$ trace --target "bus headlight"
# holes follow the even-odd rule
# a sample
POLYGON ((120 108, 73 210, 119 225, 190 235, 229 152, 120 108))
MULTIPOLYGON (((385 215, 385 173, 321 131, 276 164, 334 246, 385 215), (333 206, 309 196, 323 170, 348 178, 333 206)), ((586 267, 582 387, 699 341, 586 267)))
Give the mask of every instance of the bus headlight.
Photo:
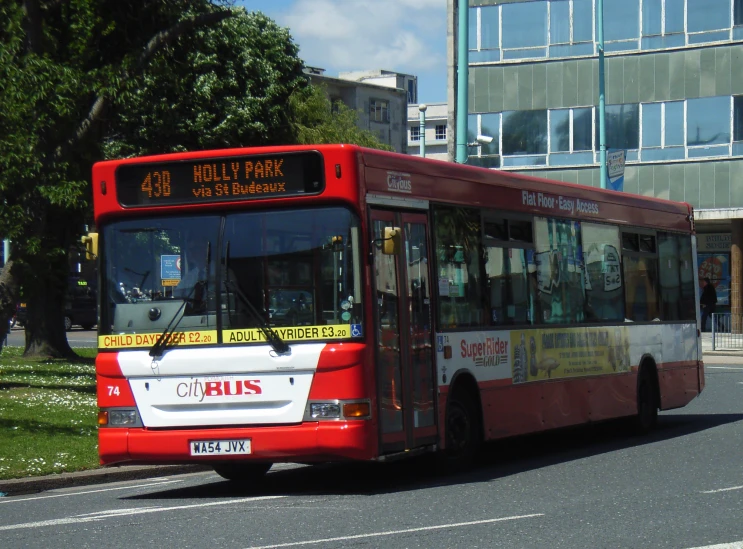
POLYGON ((102 427, 141 427, 142 424, 136 409, 115 408, 117 409, 104 409, 99 411, 98 416, 98 425, 102 427))
POLYGON ((350 400, 346 401, 342 400, 335 400, 331 401, 312 401, 308 403, 305 414, 304 421, 331 420, 371 419, 371 404, 369 400, 350 400))
POLYGON ((314 419, 339 419, 341 415, 341 408, 339 404, 327 403, 314 403, 310 405, 310 416, 314 419))

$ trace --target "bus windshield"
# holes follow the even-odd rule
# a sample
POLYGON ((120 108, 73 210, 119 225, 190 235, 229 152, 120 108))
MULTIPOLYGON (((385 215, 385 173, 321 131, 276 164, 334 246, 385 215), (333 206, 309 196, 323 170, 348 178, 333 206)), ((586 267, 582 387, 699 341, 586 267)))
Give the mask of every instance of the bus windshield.
MULTIPOLYGON (((342 206, 317 208, 227 213, 220 215, 193 215, 146 217, 109 223, 103 230, 102 247, 104 300, 101 310, 101 335, 154 333, 169 329, 179 331, 255 329, 267 324, 271 327, 286 327, 354 325, 355 329, 341 330, 345 334, 361 334, 362 311, 359 224, 358 217, 342 206)), ((317 330, 313 339, 333 339, 334 330, 317 330)), ((284 331, 292 340, 292 333, 311 333, 307 330, 284 331)), ((217 342, 213 337, 205 342, 217 342)))

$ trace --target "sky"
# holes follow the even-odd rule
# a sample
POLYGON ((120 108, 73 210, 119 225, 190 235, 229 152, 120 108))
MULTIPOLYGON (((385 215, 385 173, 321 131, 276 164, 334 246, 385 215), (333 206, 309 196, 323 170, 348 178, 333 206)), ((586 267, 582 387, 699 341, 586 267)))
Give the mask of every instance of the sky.
POLYGON ((306 65, 326 69, 325 76, 336 77, 342 71, 382 69, 418 76, 418 98, 420 103, 443 103, 447 101, 446 80, 446 0, 237 0, 237 4, 245 7, 250 11, 261 11, 284 27, 288 27, 294 41, 299 47, 299 55, 306 65))

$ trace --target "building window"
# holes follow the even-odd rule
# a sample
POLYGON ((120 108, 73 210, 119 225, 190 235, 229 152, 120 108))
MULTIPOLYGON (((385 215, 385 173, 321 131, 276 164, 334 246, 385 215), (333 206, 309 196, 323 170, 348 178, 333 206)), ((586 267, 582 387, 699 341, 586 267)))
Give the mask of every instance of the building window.
POLYGON ((686 137, 689 157, 710 156, 715 156, 728 154, 728 145, 730 141, 731 101, 729 95, 719 97, 710 97, 687 100, 686 137))
POLYGON ((550 120, 550 152, 562 152, 593 151, 592 134, 593 119, 592 108, 582 108, 555 110, 549 112, 550 120))
POLYGON ((733 103, 734 114, 733 119, 733 141, 743 141, 743 96, 733 96, 733 103))
POLYGON ((531 111, 520 111, 504 112, 502 116, 502 139, 503 157, 510 156, 516 158, 504 158, 504 165, 513 166, 536 165, 546 165, 546 160, 548 136, 547 110, 533 110, 531 111))
POLYGON ((446 140, 447 136, 446 129, 446 125, 436 125, 435 128, 435 139, 438 140, 446 140))
POLYGON ((519 2, 519 3, 502 4, 502 33, 501 38, 504 51, 504 59, 537 58, 547 56, 546 50, 548 35, 548 15, 547 2, 519 2))
POLYGON ((734 26, 743 25, 743 0, 734 0, 734 26))
MULTIPOLYGON (((639 145, 639 104, 625 104, 623 105, 607 105, 605 113, 606 129, 606 147, 612 149, 623 149, 625 150, 638 149, 639 145)), ((596 143, 599 143, 599 124, 595 124, 596 136, 596 143)))
POLYGON ((414 126, 410 127, 410 141, 412 142, 416 142, 420 141, 420 137, 421 133, 420 130, 420 126, 414 126))
POLYGON ((655 161, 681 159, 685 158, 684 143, 684 101, 642 104, 641 152, 643 161, 655 161))
POLYGON ((387 123, 390 121, 389 114, 389 101, 376 99, 372 99, 370 102, 370 120, 374 122, 387 123))

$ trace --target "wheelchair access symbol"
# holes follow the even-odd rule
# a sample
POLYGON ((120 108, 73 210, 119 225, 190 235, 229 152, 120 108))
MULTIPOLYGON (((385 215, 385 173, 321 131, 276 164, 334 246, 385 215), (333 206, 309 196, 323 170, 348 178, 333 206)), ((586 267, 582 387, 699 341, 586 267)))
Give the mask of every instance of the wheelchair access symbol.
POLYGON ((362 328, 360 324, 352 324, 351 327, 351 336, 354 337, 360 337, 363 335, 362 332, 362 328))

